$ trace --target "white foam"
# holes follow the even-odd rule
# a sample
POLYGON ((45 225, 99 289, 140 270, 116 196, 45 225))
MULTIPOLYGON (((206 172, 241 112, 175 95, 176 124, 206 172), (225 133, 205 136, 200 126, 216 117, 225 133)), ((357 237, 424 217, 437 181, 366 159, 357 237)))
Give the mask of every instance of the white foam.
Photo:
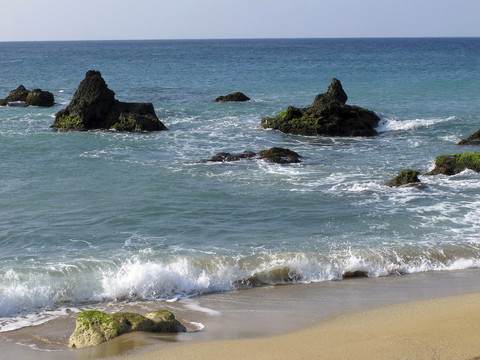
POLYGON ((445 118, 421 119, 413 119, 401 120, 393 119, 380 115, 380 121, 376 129, 378 132, 397 131, 403 131, 414 130, 418 128, 431 126, 440 123, 448 122, 456 119, 456 117, 452 116, 445 118))
POLYGON ((205 313, 212 316, 220 316, 221 312, 218 311, 213 309, 201 306, 197 301, 191 300, 186 300, 184 303, 186 308, 191 309, 189 310, 205 313))

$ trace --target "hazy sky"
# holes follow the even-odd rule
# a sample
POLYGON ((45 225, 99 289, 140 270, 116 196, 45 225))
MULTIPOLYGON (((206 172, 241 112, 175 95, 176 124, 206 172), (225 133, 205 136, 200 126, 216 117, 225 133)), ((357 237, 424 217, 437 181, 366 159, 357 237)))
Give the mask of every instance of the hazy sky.
POLYGON ((47 0, 2 1, 0 16, 0 41, 47 40, 147 39, 248 38, 345 37, 476 36, 480 36, 480 0, 239 0, 47 0))

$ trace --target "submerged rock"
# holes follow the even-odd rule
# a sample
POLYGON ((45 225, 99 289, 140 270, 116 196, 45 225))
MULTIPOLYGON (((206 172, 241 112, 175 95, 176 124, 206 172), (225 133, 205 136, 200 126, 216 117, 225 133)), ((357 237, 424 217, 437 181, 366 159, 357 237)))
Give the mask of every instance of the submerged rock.
POLYGON ((447 175, 454 175, 459 173, 467 169, 472 170, 476 172, 480 172, 480 154, 477 152, 468 153, 447 155, 440 156, 436 158, 435 164, 435 168, 426 175, 436 175, 440 174, 447 175))
POLYGON ((458 144, 459 145, 480 145, 480 130, 478 130, 478 131, 471 135, 466 139, 461 140, 458 144))
POLYGON ((326 93, 317 95, 311 106, 306 108, 296 108, 290 105, 286 111, 280 113, 274 117, 267 117, 261 120, 261 124, 263 128, 270 128, 287 133, 302 135, 350 136, 372 136, 377 134, 376 128, 380 119, 374 112, 360 107, 347 105, 345 104, 348 98, 342 87, 340 81, 334 78, 331 83, 326 93))
POLYGON ((9 95, 4 99, 0 99, 0 106, 8 106, 6 105, 15 106, 28 106, 51 107, 54 105, 54 97, 52 93, 47 91, 44 91, 40 89, 35 89, 31 91, 26 89, 22 84, 16 89, 11 91, 9 95))
POLYGON ((342 274, 342 278, 344 279, 355 278, 364 277, 368 277, 368 272, 363 270, 357 270, 353 271, 347 271, 342 274))
POLYGON ((121 102, 115 99, 115 93, 108 88, 99 71, 88 71, 85 78, 80 84, 72 100, 66 109, 59 111, 56 115, 54 124, 50 127, 61 130, 76 130, 81 131, 97 129, 114 129, 120 131, 155 131, 168 130, 158 118, 151 103, 133 103, 121 102))
POLYGON ((392 180, 386 184, 390 187, 411 186, 413 186, 421 182, 420 181, 417 176, 421 173, 418 171, 410 169, 405 169, 392 180))
POLYGON ((215 102, 243 102, 251 100, 250 98, 243 93, 241 92, 235 92, 224 96, 220 96, 215 99, 215 102))
POLYGON ((267 285, 286 284, 295 282, 301 280, 302 276, 287 266, 283 266, 285 267, 281 267, 269 270, 255 273, 249 277, 243 278, 234 282, 233 285, 239 288, 252 287, 258 287, 267 285))
POLYGON ((258 159, 263 159, 270 162, 275 163, 281 164, 292 163, 296 163, 300 162, 300 155, 297 153, 288 149, 273 147, 268 150, 264 150, 257 153, 249 151, 246 151, 242 153, 231 154, 231 153, 222 152, 215 155, 207 161, 218 162, 227 162, 243 160, 258 159))
POLYGON ((99 311, 89 310, 81 313, 77 316, 76 323, 76 328, 69 339, 69 346, 73 348, 80 348, 97 345, 126 333, 137 331, 155 332, 172 333, 185 332, 186 328, 181 323, 177 321, 172 313, 167 310, 152 311, 143 316, 137 313, 123 312, 108 314, 99 311))

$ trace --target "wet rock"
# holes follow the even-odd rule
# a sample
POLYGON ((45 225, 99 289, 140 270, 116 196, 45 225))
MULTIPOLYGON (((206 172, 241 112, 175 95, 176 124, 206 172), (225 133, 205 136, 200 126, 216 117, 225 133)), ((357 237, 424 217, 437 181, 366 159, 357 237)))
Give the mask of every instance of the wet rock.
POLYGON ((224 96, 220 96, 215 99, 215 102, 243 102, 251 100, 250 98, 243 93, 241 92, 235 92, 224 96))
POLYGON ((248 277, 238 280, 232 284, 238 288, 255 287, 270 285, 286 284, 295 282, 301 280, 302 276, 287 266, 283 266, 285 267, 281 267, 269 270, 255 273, 248 277))
POLYGON ((417 185, 416 184, 420 183, 420 179, 419 181, 418 176, 420 173, 420 171, 418 171, 410 169, 405 169, 394 178, 394 179, 386 184, 390 187, 411 186, 417 185))
POLYGON ((355 278, 364 277, 368 277, 368 273, 366 271, 362 270, 356 270, 354 271, 347 271, 342 274, 342 278, 344 279, 355 278))
POLYGON ((435 168, 426 175, 436 175, 440 174, 447 175, 454 175, 459 173, 467 169, 472 170, 476 172, 480 172, 480 154, 477 152, 468 153, 447 155, 440 156, 436 158, 435 164, 435 168))
POLYGON ((257 153, 249 151, 246 151, 242 153, 237 153, 233 154, 224 152, 219 153, 215 155, 207 161, 220 162, 228 162, 242 160, 259 159, 263 159, 270 162, 275 163, 281 164, 292 163, 296 163, 300 162, 300 155, 297 153, 288 149, 273 147, 268 150, 264 150, 257 153))
POLYGON ((54 97, 52 93, 47 91, 44 91, 40 89, 35 89, 31 91, 26 89, 22 84, 16 89, 11 91, 9 95, 4 99, 0 99, 0 106, 28 106, 51 107, 54 105, 54 97))
POLYGON ((374 112, 360 107, 347 105, 345 104, 348 98, 342 87, 340 81, 334 78, 331 83, 326 93, 317 95, 310 107, 304 108, 296 108, 290 105, 286 111, 280 113, 274 117, 267 117, 261 120, 261 126, 264 128, 269 128, 292 134, 305 135, 348 136, 372 136, 377 134, 376 128, 380 119, 374 112))
POLYGON ((133 103, 121 102, 115 99, 115 93, 108 88, 99 71, 88 71, 85 78, 80 84, 72 100, 66 109, 59 111, 56 115, 52 128, 60 130, 74 130, 81 131, 97 129, 112 129, 120 131, 155 131, 168 130, 158 118, 151 103, 133 103))
POLYGON ((478 130, 478 131, 471 135, 466 139, 461 140, 458 144, 459 145, 480 145, 480 130, 478 130))
POLYGON ((76 323, 76 328, 69 339, 69 346, 73 348, 80 348, 97 345, 126 333, 137 331, 175 333, 186 331, 185 327, 175 319, 174 315, 169 310, 161 310, 150 312, 143 316, 137 313, 123 312, 108 314, 99 311, 89 310, 81 313, 77 316, 76 323))

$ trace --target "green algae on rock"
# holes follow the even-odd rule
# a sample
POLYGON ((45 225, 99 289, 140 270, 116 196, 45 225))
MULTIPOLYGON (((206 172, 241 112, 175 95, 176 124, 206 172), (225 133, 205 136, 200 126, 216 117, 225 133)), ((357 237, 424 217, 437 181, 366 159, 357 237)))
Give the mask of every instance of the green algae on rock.
POLYGON ((472 170, 476 172, 480 172, 480 154, 477 152, 473 152, 469 153, 464 153, 440 156, 436 158, 435 164, 435 168, 426 175, 436 175, 440 174, 447 175, 454 175, 459 173, 467 169, 472 170))
POLYGON ((418 171, 410 169, 405 169, 397 175, 394 179, 387 183, 388 186, 392 187, 409 186, 413 186, 421 182, 418 178, 419 173, 420 175, 420 171, 418 171))
POLYGON ((267 117, 261 120, 261 126, 266 129, 269 128, 292 134, 303 135, 348 136, 372 136, 377 134, 376 128, 380 119, 374 112, 357 106, 351 106, 345 104, 348 98, 339 80, 333 78, 327 92, 326 93, 317 95, 312 105, 306 108, 297 108, 290 106, 284 111, 273 117, 267 117))
POLYGON ((137 313, 125 312, 119 312, 111 314, 93 310, 89 310, 81 313, 77 316, 76 323, 76 328, 69 339, 69 346, 73 348, 80 348, 98 345, 123 334, 135 331, 172 333, 185 332, 186 328, 181 323, 177 321, 172 313, 167 310, 159 310, 150 312, 143 316, 137 313))
POLYGON ((58 130, 71 131, 79 131, 99 129, 111 129, 121 131, 156 131, 167 130, 163 123, 158 119, 154 110, 153 104, 149 103, 133 103, 121 102, 115 99, 115 93, 108 88, 99 71, 88 71, 85 78, 80 84, 72 100, 66 109, 59 111, 56 115, 54 123, 51 127, 58 130))

